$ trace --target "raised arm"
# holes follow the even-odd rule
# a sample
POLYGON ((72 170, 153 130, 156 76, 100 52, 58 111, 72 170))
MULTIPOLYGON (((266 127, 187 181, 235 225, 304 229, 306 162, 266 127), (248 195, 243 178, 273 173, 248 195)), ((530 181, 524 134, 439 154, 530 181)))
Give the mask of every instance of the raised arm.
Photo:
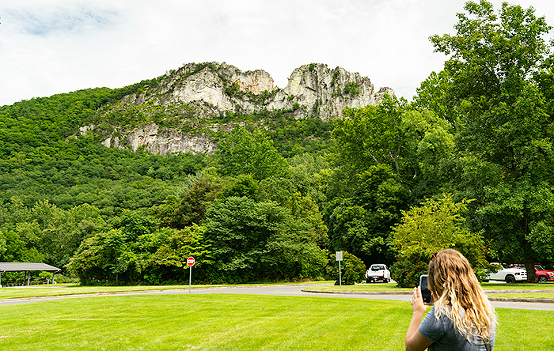
POLYGON ((426 310, 426 307, 423 301, 420 288, 416 287, 410 301, 412 306, 413 312, 412 318, 405 338, 405 347, 406 351, 422 351, 429 347, 433 342, 421 334, 418 330, 421 323, 426 310))

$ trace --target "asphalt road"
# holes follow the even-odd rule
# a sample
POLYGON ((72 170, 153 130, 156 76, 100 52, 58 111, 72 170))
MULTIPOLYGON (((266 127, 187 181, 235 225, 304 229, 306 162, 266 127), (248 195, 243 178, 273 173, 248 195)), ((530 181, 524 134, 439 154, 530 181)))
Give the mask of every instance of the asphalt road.
MULTIPOLYGON (((303 289, 317 289, 317 285, 283 285, 281 286, 265 286, 243 287, 229 287, 198 289, 192 289, 190 294, 243 294, 266 295, 299 296, 321 297, 344 298, 374 299, 383 300, 396 300, 409 302, 410 294, 396 295, 388 294, 384 295, 352 293, 316 293, 303 291, 303 289)), ((492 301, 494 308, 505 308, 535 310, 554 311, 554 303, 516 302, 506 302, 492 301)), ((16 304, 55 300, 65 298, 72 298, 92 296, 107 296, 103 294, 101 295, 78 295, 54 297, 48 297, 32 299, 17 299, 0 301, 0 305, 16 304)), ((189 289, 183 290, 170 290, 154 291, 134 292, 111 294, 116 296, 131 295, 154 295, 177 294, 189 294, 189 289)))

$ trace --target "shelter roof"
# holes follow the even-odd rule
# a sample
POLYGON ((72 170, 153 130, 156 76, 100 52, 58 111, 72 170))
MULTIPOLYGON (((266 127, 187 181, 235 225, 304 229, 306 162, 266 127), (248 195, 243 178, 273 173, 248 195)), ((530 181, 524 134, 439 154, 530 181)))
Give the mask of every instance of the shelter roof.
POLYGON ((0 272, 10 272, 33 271, 40 271, 57 272, 61 270, 56 267, 43 263, 21 262, 0 262, 0 272))

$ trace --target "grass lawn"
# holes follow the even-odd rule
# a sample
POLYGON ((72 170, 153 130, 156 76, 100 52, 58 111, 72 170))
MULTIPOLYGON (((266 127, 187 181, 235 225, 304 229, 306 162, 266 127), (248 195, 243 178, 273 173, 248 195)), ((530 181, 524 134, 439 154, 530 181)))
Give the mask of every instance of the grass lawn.
MULTIPOLYGON (((241 295, 184 294, 174 295, 89 297, 0 306, 2 313, 0 320, 0 349, 9 350, 235 350, 403 350, 403 339, 411 317, 411 308, 409 302, 338 298, 241 295)), ((554 312, 497 309, 500 321, 495 350, 554 350, 554 339, 540 336, 549 335, 554 328, 554 312)))

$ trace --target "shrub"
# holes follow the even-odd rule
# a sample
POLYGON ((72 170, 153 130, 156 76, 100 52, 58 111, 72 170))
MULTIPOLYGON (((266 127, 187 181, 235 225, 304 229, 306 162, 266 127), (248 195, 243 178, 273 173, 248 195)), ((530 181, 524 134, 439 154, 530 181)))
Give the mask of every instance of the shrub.
POLYGON ((419 276, 422 274, 427 274, 428 268, 428 264, 424 262, 419 261, 414 263, 407 259, 404 259, 393 264, 391 268, 391 278, 396 281, 399 287, 413 287, 418 286, 419 282, 419 276))
MULTIPOLYGON (((341 263, 341 267, 342 285, 353 285, 358 282, 362 282, 365 278, 365 273, 366 269, 363 261, 354 255, 344 251, 343 254, 343 260, 341 263)), ((337 279, 334 285, 339 285, 338 275, 339 273, 338 267, 338 263, 336 260, 336 255, 332 254, 328 265, 326 268, 326 272, 329 278, 337 279)))

